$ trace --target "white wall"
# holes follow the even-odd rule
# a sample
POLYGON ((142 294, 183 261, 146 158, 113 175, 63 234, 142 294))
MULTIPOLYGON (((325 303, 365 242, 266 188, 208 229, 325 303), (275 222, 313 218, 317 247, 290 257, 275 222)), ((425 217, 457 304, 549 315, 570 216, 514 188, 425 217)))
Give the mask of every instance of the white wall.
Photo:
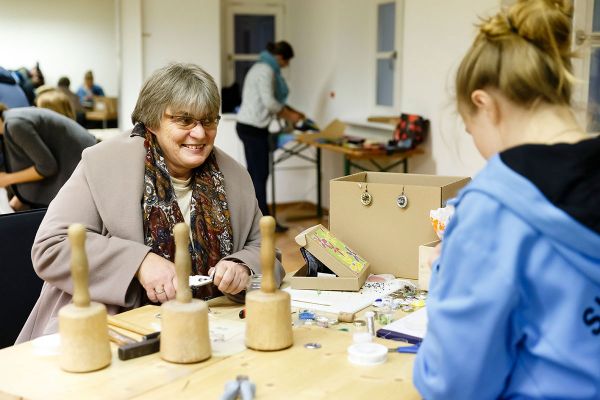
POLYGON ((455 72, 463 56, 474 39, 476 32, 475 26, 479 17, 498 11, 498 0, 455 0, 451 2, 442 2, 434 0, 425 0, 413 1, 407 0, 405 5, 403 56, 403 84, 402 97, 403 111, 424 115, 431 119, 431 135, 424 147, 428 154, 411 160, 413 172, 446 175, 472 176, 483 166, 484 161, 475 148, 469 135, 464 131, 464 127, 456 110, 455 97, 453 92, 455 72))
MULTIPOLYGON (((289 103, 303 111, 323 127, 336 118, 368 114, 369 99, 371 64, 372 58, 370 40, 374 35, 374 21, 370 21, 369 13, 375 13, 370 1, 358 0, 311 0, 295 1, 288 1, 287 21, 287 40, 294 46, 295 56, 291 63, 287 74, 291 89, 289 103)), ((343 157, 338 154, 322 151, 322 179, 323 205, 329 208, 329 180, 343 175, 343 157)), ((309 170, 297 174, 294 182, 288 182, 287 186, 294 186, 296 191, 301 187, 310 189, 303 192, 304 196, 298 199, 314 202, 316 190, 314 172, 309 170)))
POLYGON ((374 24, 369 22, 365 15, 370 9, 370 1, 358 0, 305 0, 300 2, 290 0, 287 24, 288 37, 295 51, 295 57, 290 64, 289 79, 291 88, 290 103, 297 106, 318 121, 324 123, 334 118, 364 112, 369 103, 366 94, 370 89, 370 80, 366 79, 366 72, 370 70, 370 62, 373 57, 367 54, 374 24), (334 97, 329 96, 334 92, 334 97))
POLYGON ((130 117, 136 103, 138 94, 143 83, 143 58, 142 35, 142 0, 119 0, 119 7, 117 17, 119 26, 120 48, 119 56, 120 76, 119 109, 119 127, 124 130, 133 126, 130 117))
POLYGON ((168 1, 160 0, 143 0, 143 37, 144 59, 144 78, 148 77, 155 70, 171 62, 185 62, 196 63, 202 67, 215 78, 216 82, 220 85, 221 79, 220 7, 219 0, 172 0, 168 1))
POLYGON ((115 19, 115 0, 55 0, 51 1, 37 0, 3 0, 0 15, 0 35, 3 39, 0 54, 0 65, 8 69, 16 69, 24 66, 31 69, 38 60, 47 84, 55 85, 61 76, 68 76, 71 81, 71 89, 75 92, 82 82, 85 71, 89 69, 93 70, 96 82, 103 87, 107 95, 115 97, 118 93, 117 50, 117 39, 115 19))

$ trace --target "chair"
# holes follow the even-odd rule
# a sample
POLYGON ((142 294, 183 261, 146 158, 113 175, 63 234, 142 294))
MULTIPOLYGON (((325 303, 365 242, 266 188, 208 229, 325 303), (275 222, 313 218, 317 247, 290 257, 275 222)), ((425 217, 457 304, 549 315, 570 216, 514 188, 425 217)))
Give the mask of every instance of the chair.
POLYGON ((0 253, 2 281, 2 291, 3 305, 0 309, 0 348, 13 345, 21 329, 39 296, 43 281, 34 272, 31 259, 31 248, 38 228, 46 212, 46 208, 0 215, 0 253))

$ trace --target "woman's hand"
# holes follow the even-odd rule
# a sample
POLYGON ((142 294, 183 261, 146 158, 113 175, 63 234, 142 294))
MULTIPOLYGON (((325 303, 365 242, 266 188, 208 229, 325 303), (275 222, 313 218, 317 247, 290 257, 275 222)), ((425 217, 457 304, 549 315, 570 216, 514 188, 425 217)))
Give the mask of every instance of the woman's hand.
POLYGON ((212 268, 208 272, 209 276, 213 276, 213 283, 223 294, 237 294, 246 289, 250 275, 248 267, 229 260, 221 260, 212 268))
POLYGON ((305 119, 305 115, 293 109, 286 105, 281 110, 278 114, 278 116, 282 118, 295 124, 296 123, 304 119, 305 119))
POLYGON ((295 111, 291 111, 290 114, 290 119, 294 124, 299 122, 306 118, 305 117, 304 114, 295 111))
POLYGON ((158 303, 162 303, 175 298, 177 282, 174 263, 173 263, 154 253, 149 252, 142 262, 136 276, 146 291, 148 298, 153 302, 158 303))

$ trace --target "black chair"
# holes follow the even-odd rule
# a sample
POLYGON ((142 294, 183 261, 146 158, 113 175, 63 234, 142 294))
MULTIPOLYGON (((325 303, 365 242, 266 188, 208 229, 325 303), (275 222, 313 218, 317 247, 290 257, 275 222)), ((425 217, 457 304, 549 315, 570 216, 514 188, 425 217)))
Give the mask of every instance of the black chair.
POLYGON ((36 232, 46 212, 46 208, 0 215, 0 258, 1 262, 0 273, 2 277, 2 291, 3 305, 0 309, 0 348, 13 345, 20 331, 39 296, 43 281, 34 272, 31 259, 31 249, 36 232))

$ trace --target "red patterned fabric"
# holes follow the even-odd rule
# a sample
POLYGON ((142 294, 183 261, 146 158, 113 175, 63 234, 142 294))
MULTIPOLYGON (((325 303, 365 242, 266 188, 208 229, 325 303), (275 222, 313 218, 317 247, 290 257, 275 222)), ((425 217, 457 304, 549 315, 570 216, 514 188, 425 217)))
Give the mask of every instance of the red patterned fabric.
POLYGON ((429 120, 415 114, 401 114, 400 119, 395 129, 393 136, 393 140, 396 142, 403 143, 405 148, 413 148, 423 142, 429 130, 429 120))

